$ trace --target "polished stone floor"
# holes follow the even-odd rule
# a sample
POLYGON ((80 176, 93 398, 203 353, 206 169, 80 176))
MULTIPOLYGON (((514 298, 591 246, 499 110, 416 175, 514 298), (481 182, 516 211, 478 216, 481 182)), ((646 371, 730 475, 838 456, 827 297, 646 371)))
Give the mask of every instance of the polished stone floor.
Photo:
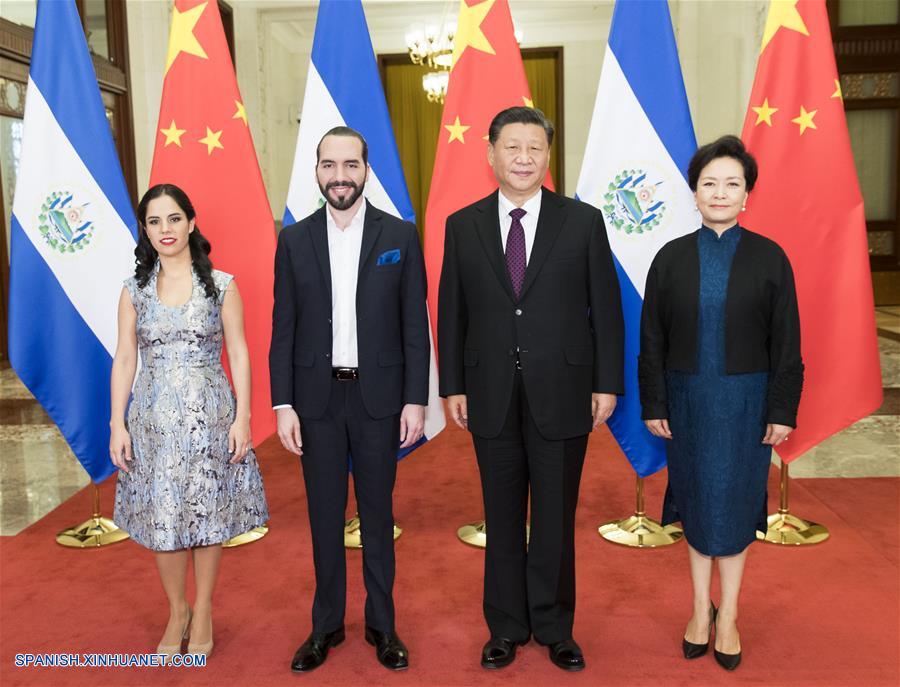
MULTIPOLYGON (((89 479, 50 419, 6 363, 0 370, 0 522, 0 535, 14 535, 40 518, 89 483, 89 479)), ((876 312, 884 389, 884 403, 879 410, 825 441, 791 464, 791 476, 796 477, 843 477, 900 476, 900 307, 879 307, 876 312)), ((112 504, 100 504, 106 515, 111 512, 112 504)))

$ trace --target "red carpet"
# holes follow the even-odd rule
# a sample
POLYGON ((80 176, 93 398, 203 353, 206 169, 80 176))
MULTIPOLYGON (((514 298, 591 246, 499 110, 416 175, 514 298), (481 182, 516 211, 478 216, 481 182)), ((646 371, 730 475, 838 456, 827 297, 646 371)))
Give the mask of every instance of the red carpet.
MULTIPOLYGON (((216 601, 215 652, 203 669, 105 668, 15 668, 14 655, 21 652, 133 653, 153 651, 166 621, 166 606, 151 554, 130 541, 100 550, 68 550, 54 544, 55 532, 84 519, 90 513, 90 490, 84 490, 18 536, 0 539, 0 682, 5 687, 17 685, 351 685, 374 684, 419 685, 708 685, 871 686, 900 684, 898 569, 900 558, 900 479, 796 480, 790 501, 794 513, 828 525, 833 536, 825 544, 802 549, 755 544, 750 552, 742 600, 743 665, 732 675, 717 667, 711 655, 689 663, 680 657, 680 640, 691 607, 687 552, 683 544, 659 550, 634 550, 607 544, 596 535, 597 524, 630 514, 633 504, 633 474, 605 431, 592 437, 584 474, 578 518, 578 609, 574 634, 585 651, 588 667, 581 674, 566 674, 550 664, 545 649, 529 643, 511 668, 489 673, 478 666, 479 651, 487 636, 480 611, 483 554, 456 541, 456 526, 481 516, 479 480, 468 434, 450 429, 400 465, 394 512, 405 533, 398 542, 396 599, 399 631, 411 650, 412 669, 395 675, 381 668, 363 637, 363 590, 358 552, 348 552, 348 640, 332 652, 327 663, 310 676, 292 676, 288 668, 291 655, 309 632, 312 589, 311 550, 299 464, 270 439, 259 451, 271 509, 271 533, 261 542, 225 552, 216 601)), ((666 477, 662 474, 647 479, 647 508, 657 516, 666 477)), ((103 485, 103 511, 112 512, 114 481, 103 485)), ((777 472, 772 470, 770 505, 777 504, 777 472)))

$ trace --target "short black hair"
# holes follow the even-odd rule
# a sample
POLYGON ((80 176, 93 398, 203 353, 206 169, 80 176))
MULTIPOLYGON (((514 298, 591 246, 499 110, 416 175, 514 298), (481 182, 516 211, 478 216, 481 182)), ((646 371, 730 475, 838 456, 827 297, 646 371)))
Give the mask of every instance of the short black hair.
POLYGON ((521 106, 514 106, 501 111, 493 119, 490 125, 488 134, 489 142, 493 145, 497 140, 503 127, 511 123, 535 124, 543 128, 547 136, 548 146, 552 144, 555 129, 552 123, 540 109, 521 106))
POLYGON ((368 146, 366 141, 362 134, 354 129, 346 126, 335 126, 324 134, 317 145, 316 150, 316 164, 318 165, 320 158, 320 151, 321 145, 325 138, 329 136, 343 136, 352 137, 358 139, 362 146, 362 161, 367 166, 368 150, 368 146))
POLYGON ((727 157, 737 160, 743 167, 747 193, 752 190, 758 178, 758 166, 756 160, 746 149, 740 138, 732 135, 725 135, 699 148, 693 156, 688 166, 688 182, 691 190, 696 191, 699 177, 702 170, 715 159, 727 157))

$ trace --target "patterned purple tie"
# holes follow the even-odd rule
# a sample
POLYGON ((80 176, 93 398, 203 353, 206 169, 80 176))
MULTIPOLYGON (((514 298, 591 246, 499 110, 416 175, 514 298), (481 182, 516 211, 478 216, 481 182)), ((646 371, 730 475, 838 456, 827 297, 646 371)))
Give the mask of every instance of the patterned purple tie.
POLYGON ((516 298, 519 296, 524 279, 526 267, 526 246, 524 230, 520 219, 527 213, 524 209, 516 208, 508 212, 512 220, 507 240, 505 254, 506 262, 508 271, 516 298))

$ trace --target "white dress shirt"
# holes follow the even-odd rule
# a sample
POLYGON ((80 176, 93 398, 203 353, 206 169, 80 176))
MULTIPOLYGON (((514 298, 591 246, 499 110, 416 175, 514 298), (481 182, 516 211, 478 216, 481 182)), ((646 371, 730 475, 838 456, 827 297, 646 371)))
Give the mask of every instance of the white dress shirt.
MULTIPOLYGON (((340 229, 333 218, 330 206, 326 206, 326 225, 332 288, 332 353, 331 360, 334 367, 358 367, 357 329, 356 312, 356 293, 366 205, 365 197, 359 209, 346 229, 340 229)), ((292 407, 287 404, 273 406, 274 410, 292 407)))
POLYGON ((333 219, 331 208, 327 205, 326 214, 327 234, 332 287, 332 311, 333 333, 332 366, 337 367, 358 367, 356 304, 356 294, 366 203, 364 198, 361 206, 347 227, 341 230, 333 219))
MULTIPOLYGON (((530 257, 535 238, 537 223, 540 211, 542 194, 542 188, 537 193, 526 201, 521 207, 526 213, 520 220, 524 230, 526 247, 526 266, 530 257)), ((518 206, 504 196, 502 192, 499 192, 498 204, 499 218, 502 245, 505 253, 508 237, 512 221, 509 212, 518 206)))

